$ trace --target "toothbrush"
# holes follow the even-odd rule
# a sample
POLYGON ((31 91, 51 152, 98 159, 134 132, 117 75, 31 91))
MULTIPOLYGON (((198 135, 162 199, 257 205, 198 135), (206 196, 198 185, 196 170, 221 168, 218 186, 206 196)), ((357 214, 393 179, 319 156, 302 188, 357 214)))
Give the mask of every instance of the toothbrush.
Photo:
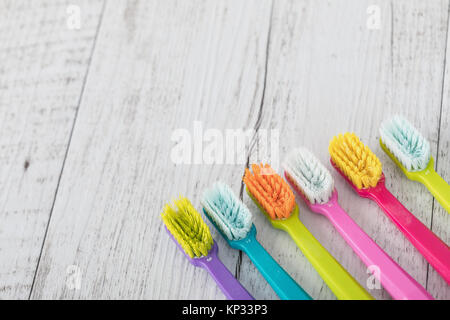
POLYGON ((267 252, 256 239, 256 229, 252 222, 252 217, 250 212, 246 206, 235 196, 232 190, 228 185, 221 183, 216 183, 212 188, 207 190, 204 194, 201 201, 204 213, 232 248, 244 251, 252 261, 280 298, 284 300, 312 300, 310 296, 305 292, 267 252))
POLYGON ((299 219, 299 212, 298 207, 295 202, 295 196, 287 183, 277 174, 273 170, 269 165, 257 165, 253 164, 252 169, 253 173, 247 168, 243 179, 246 186, 247 193, 269 220, 273 227, 286 231, 293 239, 297 245, 338 299, 353 300, 369 300, 374 299, 332 256, 312 235, 299 219))
POLYGON ((438 175, 434 169, 434 160, 431 155, 429 142, 423 137, 415 127, 404 118, 399 116, 396 116, 383 122, 380 128, 381 137, 380 142, 382 148, 393 161, 397 164, 407 177, 408 179, 420 182, 425 185, 447 212, 450 213, 450 186, 438 175))
POLYGON ((247 291, 234 277, 218 258, 218 246, 213 240, 209 228, 187 198, 182 197, 175 202, 175 207, 168 205, 165 206, 161 215, 167 231, 179 248, 193 265, 197 267, 201 267, 207 270, 217 283, 222 291, 228 299, 235 300, 252 300, 254 299, 247 291))
POLYGON ((382 171, 382 166, 380 161, 377 157, 368 147, 363 144, 355 134, 351 133, 347 133, 333 138, 330 144, 329 149, 332 165, 346 180, 361 197, 368 198, 376 202, 386 214, 404 234, 408 239, 445 280, 450 284, 450 252, 449 247, 423 224, 398 201, 389 191, 385 186, 385 177, 382 171))
POLYGON ((301 196, 312 211, 323 215, 329 219, 342 236, 355 252, 368 267, 374 265, 378 267, 381 272, 373 274, 395 300, 429 300, 433 299, 429 293, 407 273, 380 248, 349 216, 341 207, 338 202, 338 194, 334 186, 334 182, 330 173, 311 152, 304 148, 293 149, 283 164, 286 178, 293 188, 301 196))

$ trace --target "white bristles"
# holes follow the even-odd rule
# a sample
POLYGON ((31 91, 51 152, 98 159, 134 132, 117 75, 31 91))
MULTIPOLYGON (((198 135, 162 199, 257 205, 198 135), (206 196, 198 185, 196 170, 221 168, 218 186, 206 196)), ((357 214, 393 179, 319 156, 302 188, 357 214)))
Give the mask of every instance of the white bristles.
POLYGON ((322 164, 311 152, 304 148, 298 148, 290 152, 284 162, 283 167, 287 174, 312 204, 318 203, 321 204, 327 203, 331 198, 334 188, 334 182, 330 173, 322 164))
POLYGON ((423 171, 428 165, 431 155, 429 142, 425 139, 415 127, 404 118, 399 116, 396 116, 383 122, 380 128, 381 139, 384 144, 389 150, 405 168, 407 170, 411 172, 423 171))

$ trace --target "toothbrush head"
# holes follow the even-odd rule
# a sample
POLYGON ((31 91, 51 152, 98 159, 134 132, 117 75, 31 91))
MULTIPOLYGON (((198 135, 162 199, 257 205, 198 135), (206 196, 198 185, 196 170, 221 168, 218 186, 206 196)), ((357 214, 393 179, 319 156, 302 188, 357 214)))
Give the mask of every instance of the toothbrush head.
POLYGON ((382 147, 393 160, 401 165, 406 171, 413 172, 423 171, 427 168, 431 157, 430 144, 411 123, 401 116, 396 116, 383 122, 380 129, 382 147))
POLYGON ((251 164, 252 172, 247 168, 243 179, 245 184, 247 187, 247 191, 252 198, 260 207, 269 218, 273 220, 286 219, 290 217, 296 207, 295 198, 293 192, 289 186, 268 164, 264 165, 251 164))
POLYGON ((340 173, 350 181, 357 190, 368 189, 378 186, 377 185, 383 177, 382 170, 382 164, 376 155, 365 145, 360 140, 354 133, 345 133, 333 138, 329 146, 329 153, 330 153, 333 165, 340 171, 340 173))
POLYGON ((310 151, 305 148, 297 148, 290 152, 284 162, 283 167, 285 171, 286 178, 293 184, 309 204, 323 204, 328 202, 332 196, 334 188, 334 182, 330 172, 322 164, 310 151))
POLYGON ((214 243, 209 228, 203 220, 200 214, 196 210, 187 198, 182 197, 178 200, 174 201, 174 207, 168 204, 166 204, 161 215, 163 221, 168 231, 177 243, 179 247, 183 250, 185 254, 191 258, 199 258, 207 256, 212 248, 214 243))
POLYGON ((248 234, 252 226, 252 216, 249 210, 242 201, 239 200, 228 185, 219 182, 209 189, 204 192, 201 202, 205 213, 222 234, 226 238, 231 241, 244 239, 248 234))

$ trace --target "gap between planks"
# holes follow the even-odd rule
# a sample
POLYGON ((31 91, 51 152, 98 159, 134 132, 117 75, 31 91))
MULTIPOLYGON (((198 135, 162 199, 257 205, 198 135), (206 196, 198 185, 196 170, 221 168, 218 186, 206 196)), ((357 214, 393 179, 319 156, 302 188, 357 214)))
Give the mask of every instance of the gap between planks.
POLYGON ((33 292, 36 279, 38 272, 43 251, 47 237, 49 227, 52 215, 57 197, 61 179, 64 170, 67 157, 70 147, 75 126, 77 119, 79 109, 82 102, 87 80, 91 66, 92 58, 94 54, 98 36, 102 22, 106 4, 107 0, 103 0, 99 21, 96 30, 91 50, 89 54, 89 59, 87 69, 85 75, 83 79, 83 83, 80 91, 80 95, 77 104, 73 121, 69 136, 69 138, 60 172, 57 183, 54 196, 45 231, 44 236, 41 247, 32 282, 28 298, 30 301, 33 292))
MULTIPOLYGON (((267 33, 266 48, 265 64, 263 85, 260 105, 259 107, 258 114, 254 128, 254 133, 248 148, 247 155, 246 165, 243 171, 243 177, 245 173, 245 169, 249 167, 250 157, 253 149, 256 144, 259 130, 262 122, 263 111, 265 99, 267 80, 269 57, 271 35, 273 14, 274 0, 272 0, 271 3, 270 15, 270 19, 267 33)), ((242 262, 243 253, 240 250, 235 270, 235 276, 239 281, 240 275, 240 270, 242 262)), ((239 199, 243 202, 244 183, 241 178, 241 186, 239 195, 239 199)))
MULTIPOLYGON (((440 109, 438 124, 437 149, 435 168, 437 171, 439 167, 439 160, 441 144, 440 146, 442 121, 443 108, 444 100, 445 88, 447 61, 448 42, 450 23, 450 0, 449 0, 447 7, 447 25, 445 39, 444 56, 443 60, 442 79, 440 109)), ((435 209, 437 211, 436 200, 433 196, 431 218, 430 230, 433 230, 433 224, 435 209)), ((430 265, 429 262, 427 266, 426 283, 426 289, 429 290, 429 281, 430 265)))

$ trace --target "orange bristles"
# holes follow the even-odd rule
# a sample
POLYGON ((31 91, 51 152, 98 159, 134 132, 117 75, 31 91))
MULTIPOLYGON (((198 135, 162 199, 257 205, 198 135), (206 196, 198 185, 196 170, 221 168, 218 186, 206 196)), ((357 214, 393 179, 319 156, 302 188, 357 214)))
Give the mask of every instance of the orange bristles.
POLYGON ((264 165, 260 165, 252 164, 251 166, 253 173, 247 168, 243 180, 250 193, 254 198, 270 217, 272 219, 284 219, 290 216, 295 206, 295 197, 293 192, 289 186, 268 164, 264 165))

